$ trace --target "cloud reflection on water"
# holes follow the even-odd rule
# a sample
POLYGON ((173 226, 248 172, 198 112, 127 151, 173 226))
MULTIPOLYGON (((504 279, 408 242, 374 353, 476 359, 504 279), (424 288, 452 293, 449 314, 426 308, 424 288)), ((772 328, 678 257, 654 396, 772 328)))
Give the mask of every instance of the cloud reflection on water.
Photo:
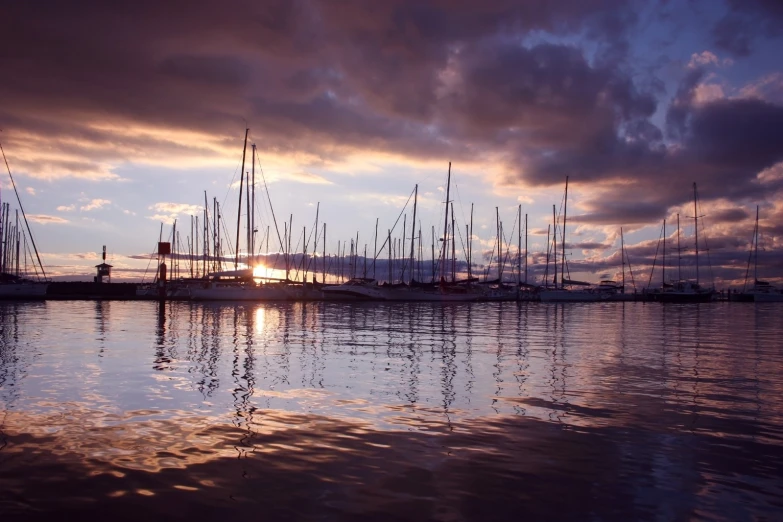
MULTIPOLYGON (((678 519, 698 511, 709 512, 727 502, 704 491, 721 485, 708 477, 729 477, 737 468, 739 457, 751 454, 774 456, 774 465, 758 463, 744 470, 765 481, 766 487, 751 486, 740 478, 728 479, 740 496, 753 504, 728 506, 738 515, 772 515, 778 506, 771 493, 783 493, 779 485, 773 485, 781 460, 780 448, 750 440, 734 442, 734 457, 727 458, 725 440, 707 432, 674 437, 635 427, 571 428, 531 418, 500 416, 464 420, 457 430, 430 418, 428 431, 381 431, 369 424, 319 416, 276 411, 259 411, 249 439, 243 430, 217 419, 196 417, 182 411, 176 418, 150 420, 145 417, 156 412, 140 412, 110 426, 108 422, 53 434, 37 433, 28 426, 49 424, 54 420, 15 413, 8 428, 9 447, 2 452, 2 502, 12 516, 42 516, 56 509, 74 516, 96 510, 125 518, 144 515, 203 518, 208 513, 252 516, 261 510, 268 516, 299 519, 373 517, 421 520, 457 516, 465 520, 508 519, 524 515, 537 519, 580 520, 587 512, 605 520, 649 519, 666 512, 678 519), (566 491, 570 502, 561 502, 566 491)), ((74 413, 74 426, 101 413, 87 409, 74 413)))
POLYGON ((56 508, 75 516, 100 508, 127 518, 142 516, 175 518, 264 514, 274 518, 484 519, 518 517, 582 520, 588 515, 607 520, 725 516, 732 518, 775 515, 783 492, 777 482, 783 468, 778 337, 781 331, 775 308, 731 305, 664 307, 642 303, 564 306, 501 304, 444 306, 292 304, 201 305, 186 303, 61 303, 43 306, 0 303, 0 405, 0 506, 17 515, 49 517, 56 508), (80 318, 87 312, 96 320, 85 324, 80 318))

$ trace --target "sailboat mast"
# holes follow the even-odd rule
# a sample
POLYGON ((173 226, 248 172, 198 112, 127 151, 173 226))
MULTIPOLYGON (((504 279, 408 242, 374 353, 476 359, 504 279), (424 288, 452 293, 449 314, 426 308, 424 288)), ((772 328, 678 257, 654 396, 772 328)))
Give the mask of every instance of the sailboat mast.
POLYGON ((518 208, 518 248, 517 279, 517 291, 521 283, 521 271, 522 269, 521 256, 522 226, 521 215, 521 203, 518 208))
POLYGON ((291 213, 289 217, 288 229, 288 233, 286 249, 287 268, 286 269, 286 282, 290 281, 289 280, 289 274, 291 267, 292 260, 293 254, 291 245, 292 243, 293 228, 292 223, 293 217, 291 213))
POLYGON ((680 234, 680 216, 678 212, 677 217, 677 239, 678 261, 678 280, 682 281, 681 268, 681 257, 680 234))
POLYGON ((251 258, 251 264, 255 266, 255 258, 256 254, 255 243, 256 226, 255 219, 255 208, 256 204, 255 193, 255 189, 256 185, 255 180, 255 170, 256 144, 253 142, 252 147, 251 161, 252 159, 251 174, 251 188, 252 186, 251 195, 250 216, 251 224, 251 240, 249 249, 251 258))
POLYGON ((696 284, 699 285, 699 261, 698 238, 698 222, 697 199, 697 191, 696 184, 694 181, 693 185, 694 197, 694 212, 695 234, 695 250, 696 272, 696 284))
POLYGON ((170 259, 171 263, 170 272, 170 279, 173 279, 177 277, 177 263, 178 259, 177 254, 177 235, 176 228, 177 220, 175 219, 173 223, 171 247, 171 254, 170 259))
MULTIPOLYGON (((17 210, 13 213, 16 219, 16 224, 14 227, 14 234, 11 238, 12 241, 16 240, 16 247, 15 251, 16 255, 16 260, 14 261, 14 265, 16 277, 19 277, 19 210, 17 210)), ((106 252, 104 249, 103 255, 106 256, 106 252)), ((106 259, 104 256, 103 262, 106 263, 106 259)), ((755 219, 758 221, 758 218, 755 219)), ((756 228, 758 229, 758 225, 756 228)), ((13 242, 12 245, 13 248, 13 242)))
POLYGON ((528 282, 528 214, 525 214, 525 281, 526 285, 528 282))
MULTIPOLYGON (((196 242, 194 231, 194 220, 194 216, 191 215, 191 234, 189 240, 189 250, 190 272, 190 276, 192 280, 194 277, 194 249, 196 242)), ((197 231, 196 227, 195 231, 197 231)))
POLYGON ((447 185, 446 200, 444 210, 444 225, 443 246, 440 265, 441 279, 445 279, 446 269, 445 263, 447 254, 448 226, 449 207, 450 187, 450 180, 451 162, 449 162, 447 180, 447 185))
POLYGON ((663 234, 662 239, 663 243, 662 248, 663 246, 662 255, 662 289, 665 284, 665 279, 666 257, 666 220, 664 217, 663 224, 663 234))
POLYGON ((553 247, 553 252, 554 272, 553 281, 556 290, 558 288, 557 283, 557 249, 556 251, 557 243, 557 239, 556 234, 557 228, 556 207, 557 206, 553 205, 553 239, 552 243, 553 247))
POLYGON ((21 235, 19 226, 18 215, 18 209, 16 212, 16 218, 15 237, 15 274, 18 278, 20 275, 20 259, 21 235))
POLYGON ((550 258, 550 253, 551 249, 550 244, 550 238, 551 226, 552 225, 548 224, 547 234, 546 251, 546 264, 544 278, 544 286, 548 285, 548 273, 550 258))
POLYGON ((758 255, 759 230, 759 206, 757 205, 756 219, 755 230, 755 235, 754 258, 754 285, 756 285, 758 281, 757 269, 758 255))
MULTIPOLYGON (((284 258, 285 263, 286 281, 288 280, 289 271, 288 252, 288 223, 284 221, 284 232, 283 239, 285 243, 284 258)), ((339 250, 339 244, 338 247, 339 250)))
POLYGON ((219 221, 219 213, 217 210, 217 202, 216 197, 213 197, 213 213, 211 237, 212 241, 212 253, 213 257, 211 265, 212 265, 212 272, 218 271, 217 266, 219 252, 218 245, 219 245, 218 234, 219 230, 217 226, 219 221))
POLYGON ((246 155, 247 138, 248 136, 249 128, 246 128, 244 140, 242 161, 240 175, 239 200, 237 215, 237 221, 236 240, 235 247, 236 251, 235 256, 235 262, 234 269, 237 270, 239 262, 240 229, 242 204, 244 174, 246 155))
POLYGON ((470 279, 472 276, 472 248, 473 226, 473 210, 474 206, 472 202, 471 204, 470 225, 469 229, 468 240, 468 278, 470 279))
POLYGON ((431 282, 435 282, 436 273, 435 272, 435 256, 434 239, 435 229, 434 231, 434 224, 431 228, 431 282))
POLYGON ((6 203, 0 203, 0 247, 2 250, 0 253, 0 274, 5 272, 7 249, 6 235, 7 236, 5 221, 6 203))
POLYGON ((246 172, 246 222, 246 245, 247 249, 246 254, 246 265, 251 266, 250 256, 252 255, 252 247, 251 210, 252 206, 250 196, 250 173, 246 172))
POLYGON ((379 218, 376 218, 375 232, 374 237, 374 248, 373 271, 373 279, 377 279, 376 272, 376 262, 378 255, 377 246, 378 226, 379 222, 379 218))
POLYGON ((622 293, 625 293, 625 269, 624 271, 625 263, 624 240, 622 227, 620 228, 621 244, 621 259, 622 281, 622 293))
POLYGON ((319 218, 320 202, 317 202, 316 216, 315 229, 314 227, 315 233, 313 252, 313 276, 315 282, 317 279, 317 252, 318 244, 319 218))
POLYGON ((414 245, 415 233, 416 214, 417 208, 417 196, 418 186, 416 183, 414 192, 414 196, 413 217, 411 230, 410 251, 410 280, 414 279, 414 251, 415 243, 414 245))
POLYGON ((467 278, 470 279, 470 272, 471 274, 470 265, 470 241, 469 236, 470 238, 469 226, 467 223, 465 226, 466 230, 467 246, 466 256, 467 274, 467 278))
POLYGON ((0 254, 0 272, 6 272, 6 260, 8 251, 7 248, 7 237, 8 235, 6 223, 6 203, 2 203, 0 206, 0 241, 2 244, 2 251, 0 254))
POLYGON ((451 208, 451 218, 452 224, 451 228, 452 232, 452 243, 451 241, 452 249, 452 281, 456 281, 456 244, 455 237, 456 239, 455 222, 454 216, 453 201, 450 206, 451 208))
POLYGON ((498 255, 497 259, 498 269, 498 278, 499 282, 502 281, 502 262, 501 264, 502 254, 501 250, 502 246, 502 241, 500 229, 499 214, 499 210, 496 206, 496 231, 498 247, 498 255))
POLYGON ((203 221, 203 246, 202 250, 203 260, 203 276, 206 277, 208 270, 208 265, 207 267, 209 253, 208 236, 209 229, 208 224, 208 209, 207 194, 204 190, 204 200, 205 204, 203 214, 204 218, 203 221))
POLYGON ((568 186, 569 178, 567 175, 566 179, 564 199, 564 214, 562 236, 562 244, 561 253, 562 257, 561 268, 561 288, 565 283, 565 271, 566 265, 565 254, 566 228, 567 210, 567 206, 568 186))
POLYGON ((407 230, 407 213, 403 217, 403 231, 400 248, 402 263, 401 261, 400 283, 404 282, 404 276, 406 267, 407 259, 405 253, 405 242, 407 230))
POLYGON ((418 236, 418 248, 416 265, 417 267, 417 273, 419 281, 423 281, 421 270, 423 269, 421 267, 423 259, 423 244, 422 237, 421 220, 419 221, 418 236))
POLYGON ((389 271, 388 278, 388 284, 392 285, 393 281, 392 254, 392 248, 391 231, 392 230, 388 229, 388 273, 389 271))

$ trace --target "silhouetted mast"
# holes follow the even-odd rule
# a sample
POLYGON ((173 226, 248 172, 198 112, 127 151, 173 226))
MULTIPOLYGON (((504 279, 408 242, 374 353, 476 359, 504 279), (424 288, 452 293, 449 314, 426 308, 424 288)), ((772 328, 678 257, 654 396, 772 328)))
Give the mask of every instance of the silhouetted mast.
POLYGON ((557 243, 556 232, 557 228, 556 207, 557 206, 553 205, 553 242, 552 240, 553 248, 553 252, 554 272, 553 281, 556 290, 558 288, 557 283, 557 253, 556 249, 557 243))
POLYGON ((239 200, 237 215, 237 219, 236 242, 235 247, 236 251, 235 256, 235 270, 238 270, 239 256, 241 213, 243 190, 244 173, 246 154, 246 148, 249 129, 247 127, 246 130, 244 140, 242 161, 240 175, 239 200))
POLYGON ((447 185, 446 200, 444 210, 444 227, 443 244, 441 265, 440 269, 441 273, 441 279, 445 280, 446 267, 445 264, 447 252, 448 226, 449 208, 450 186, 450 180, 451 162, 449 162, 447 180, 447 185))
POLYGON ((452 248, 452 281, 456 281, 456 244, 455 237, 456 239, 455 222, 454 216, 453 201, 450 205, 451 211, 451 218, 452 224, 451 228, 452 232, 452 238, 451 242, 452 248))
POLYGON ((625 293, 625 269, 624 271, 625 263, 624 240, 622 227, 620 228, 621 242, 621 259, 622 281, 623 286, 622 293, 625 293))
POLYGON ((698 226, 697 195, 697 191, 696 184, 694 181, 693 185, 694 197, 694 206, 695 240, 695 250, 696 272, 696 284, 699 285, 699 258, 698 235, 698 226))
POLYGON ((415 227, 416 220, 417 200, 417 196, 418 186, 416 183, 414 192, 414 196, 413 217, 411 230, 410 251, 410 268, 411 274, 410 279, 413 280, 414 278, 414 251, 415 227))
POLYGON ((496 207, 496 231, 498 246, 498 255, 497 259, 498 269, 498 281, 502 283, 502 262, 501 264, 502 256, 502 252, 501 250, 502 246, 502 242, 500 226, 499 215, 499 209, 500 208, 496 207))
POLYGON ((565 244, 566 238, 565 234, 567 214, 567 204, 568 186, 569 178, 567 175, 566 179, 564 201, 564 220, 562 234, 562 246, 561 281, 561 287, 563 287, 565 283, 565 270, 566 266, 565 253, 565 244))
POLYGON ((518 253, 517 272, 518 270, 517 279, 517 292, 518 294, 521 282, 521 273, 522 269, 521 256, 522 231, 521 210, 521 203, 518 209, 518 253))
POLYGON ((468 238, 468 278, 470 279, 472 276, 472 247, 473 225, 473 210, 474 206, 471 202, 471 207, 470 222, 468 238))
POLYGON ((379 218, 376 218, 376 221, 374 237, 374 248, 373 271, 373 279, 377 279, 376 270, 376 261, 378 256, 377 245, 378 226, 379 222, 379 218))
POLYGON ((255 193, 255 168, 256 144, 252 143, 252 152, 251 157, 252 161, 251 172, 251 185, 252 189, 251 194, 250 217, 251 225, 251 239, 249 249, 250 250, 251 262, 254 266, 256 253, 255 248, 255 235, 257 231, 255 220, 255 208, 256 204, 255 193))
POLYGON ((663 224, 663 240, 662 249, 663 247, 662 254, 662 289, 665 285, 665 278, 666 256, 666 220, 664 217, 663 224))
POLYGON ((526 285, 528 282, 528 214, 525 214, 525 281, 526 285))
POLYGON ((758 283, 757 269, 758 259, 758 253, 759 231, 759 206, 757 205, 756 219, 755 230, 755 236, 754 259, 754 286, 758 283))

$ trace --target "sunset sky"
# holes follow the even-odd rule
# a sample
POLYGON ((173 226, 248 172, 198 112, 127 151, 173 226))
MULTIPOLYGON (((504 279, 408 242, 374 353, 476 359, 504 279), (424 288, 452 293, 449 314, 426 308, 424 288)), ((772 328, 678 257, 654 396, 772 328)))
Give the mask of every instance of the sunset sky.
MULTIPOLYGON (((428 253, 432 226, 442 233, 447 168, 451 160, 453 209, 462 234, 474 203, 474 252, 494 248, 497 206, 506 239, 516 246, 517 205, 529 216, 530 252, 543 252, 553 204, 560 208, 566 176, 570 177, 567 238, 571 271, 588 280, 618 276, 621 225, 636 278, 646 280, 665 217, 670 248, 676 246, 676 214, 681 216, 683 246, 692 245, 693 183, 697 182, 713 274, 718 288, 744 279, 757 204, 761 212, 759 276, 773 281, 783 274, 783 4, 778 0, 708 0, 644 2, 613 0, 431 0, 347 0, 221 1, 4 2, 0 24, 0 138, 48 274, 90 277, 105 244, 117 278, 140 279, 164 222, 164 237, 177 218, 184 243, 192 215, 201 215, 205 191, 221 203, 233 244, 236 224, 237 192, 245 127, 257 149, 259 243, 272 219, 258 170, 262 168, 279 226, 293 214, 294 239, 313 227, 317 203, 320 223, 327 223, 327 251, 354 237, 372 253, 376 217, 383 236, 392 227, 417 183, 424 249, 428 253)), ((17 207, 7 174, 3 174, 1 199, 17 207)), ((279 248, 274 230, 269 250, 279 248)), ((693 249, 681 253, 687 266, 693 249)))

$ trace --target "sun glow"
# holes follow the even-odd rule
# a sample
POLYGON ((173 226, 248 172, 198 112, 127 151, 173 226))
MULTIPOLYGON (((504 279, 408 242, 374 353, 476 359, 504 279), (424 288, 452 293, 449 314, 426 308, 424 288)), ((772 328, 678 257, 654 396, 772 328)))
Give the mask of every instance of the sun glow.
POLYGON ((285 271, 283 270, 268 267, 262 264, 254 265, 253 272, 253 278, 262 280, 267 279, 276 279, 281 280, 285 278, 285 271))

